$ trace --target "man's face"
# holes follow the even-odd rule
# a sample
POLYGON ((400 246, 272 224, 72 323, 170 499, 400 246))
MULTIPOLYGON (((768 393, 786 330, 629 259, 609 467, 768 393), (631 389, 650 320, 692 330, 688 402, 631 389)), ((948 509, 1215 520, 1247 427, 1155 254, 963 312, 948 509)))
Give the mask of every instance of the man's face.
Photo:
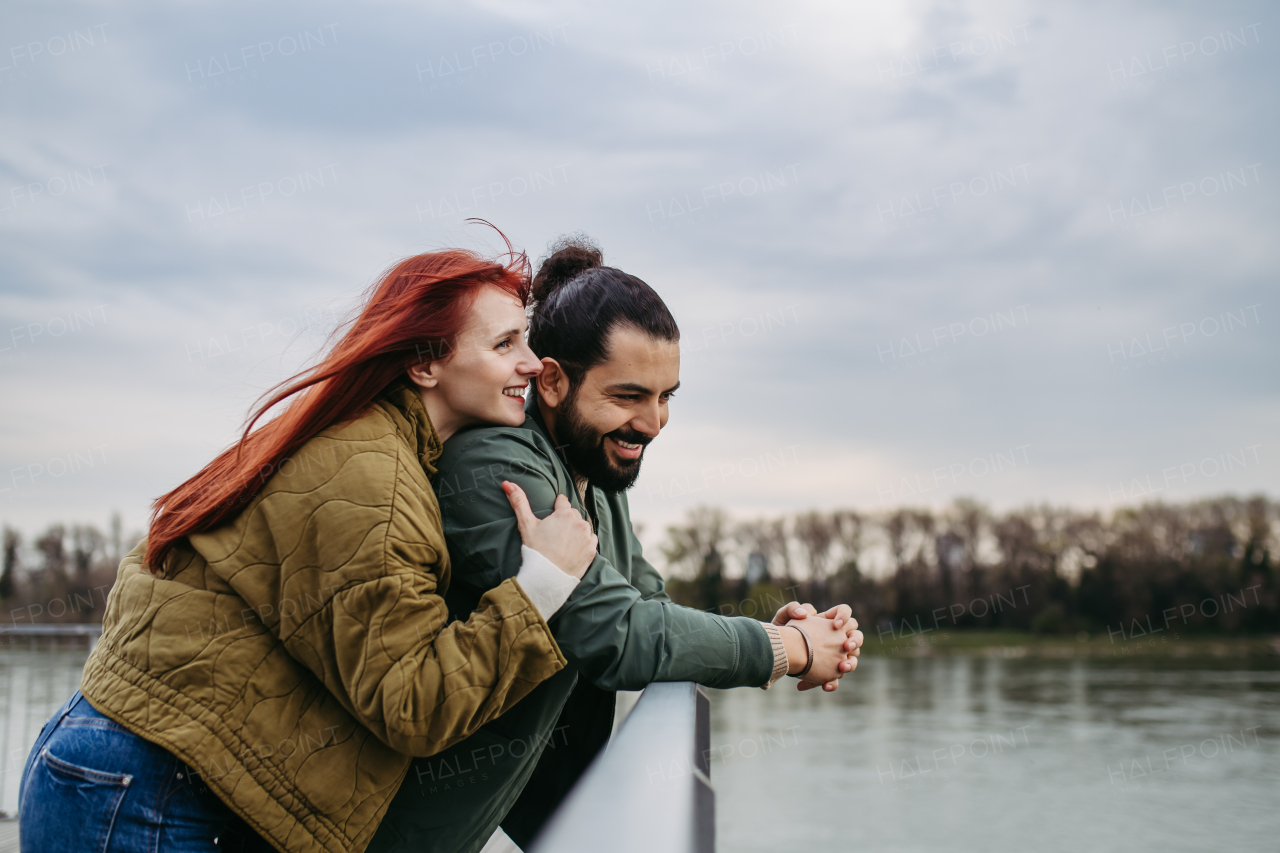
POLYGON ((607 349, 610 358, 589 370, 578 385, 556 409, 556 434, 571 468, 595 486, 609 492, 620 492, 632 487, 639 474, 645 446, 655 438, 668 420, 668 401, 679 385, 679 343, 659 340, 630 327, 619 326, 610 333, 607 349))

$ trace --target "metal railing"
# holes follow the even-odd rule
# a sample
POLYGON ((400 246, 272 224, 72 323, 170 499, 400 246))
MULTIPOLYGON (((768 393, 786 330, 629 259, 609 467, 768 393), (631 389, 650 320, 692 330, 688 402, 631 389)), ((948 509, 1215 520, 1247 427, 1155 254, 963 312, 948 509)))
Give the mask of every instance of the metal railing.
POLYGON ((90 652, 94 648, 102 632, 102 624, 34 624, 32 625, 0 625, 0 640, 11 638, 74 638, 83 637, 88 639, 90 652))
POLYGON ((84 662, 101 634, 101 625, 0 625, 0 761, 0 817, 16 817, 20 779, 27 756, 43 725, 64 702, 79 688, 84 662))
POLYGON ((704 688, 691 683, 656 683, 648 687, 612 742, 594 761, 535 842, 530 853, 575 853, 605 849, 619 853, 713 853, 715 846, 715 800, 709 769, 709 699, 704 688))
MULTIPOLYGON (((533 845, 532 853, 574 853, 599 850, 602 838, 609 838, 608 849, 620 853, 713 853, 715 846, 715 794, 710 780, 709 751, 710 723, 708 694, 701 686, 685 682, 649 684, 608 748, 598 756, 533 845)), ((0 775, 0 816, 16 816, 19 780, 29 751, 45 721, 78 689, 85 659, 101 633, 100 625, 0 626, 0 755, 5 760, 0 775)))

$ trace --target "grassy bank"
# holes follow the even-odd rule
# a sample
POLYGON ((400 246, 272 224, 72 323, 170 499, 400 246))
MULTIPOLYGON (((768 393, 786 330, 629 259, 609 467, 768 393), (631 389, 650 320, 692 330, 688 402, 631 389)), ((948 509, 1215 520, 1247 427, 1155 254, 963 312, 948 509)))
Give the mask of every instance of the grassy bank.
POLYGON ((1101 657, 1112 658, 1135 657, 1280 657, 1280 635, 1240 636, 1165 632, 1134 638, 1110 637, 1106 634, 1042 635, 1016 631, 986 631, 940 630, 905 636, 886 633, 878 638, 874 629, 868 632, 862 653, 867 656, 912 657, 952 654, 968 654, 997 657, 1101 657))

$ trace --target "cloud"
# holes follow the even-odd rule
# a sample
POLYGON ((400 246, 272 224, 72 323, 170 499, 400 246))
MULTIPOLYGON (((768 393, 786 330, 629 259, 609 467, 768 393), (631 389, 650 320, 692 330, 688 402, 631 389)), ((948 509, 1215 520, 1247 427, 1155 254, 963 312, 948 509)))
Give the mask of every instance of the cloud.
MULTIPOLYGON (((1259 444, 1256 465, 1184 483, 1183 495, 1273 490, 1276 427, 1275 240, 1273 9, 1253 3, 1182 9, 1015 3, 888 6, 704 4, 612 9, 577 3, 422 8, 416 4, 215 5, 22 7, 11 16, 0 71, 0 366, 6 386, 0 454, 0 515, 15 524, 105 517, 114 508, 141 527, 148 500, 189 475, 230 440, 255 396, 305 363, 365 286, 398 257, 444 245, 493 245, 464 218, 483 215, 536 256, 558 233, 586 229, 615 263, 649 281, 667 298, 684 330, 684 386, 638 493, 785 447, 805 448, 793 464, 704 495, 742 513, 812 506, 879 506, 888 487, 896 500, 943 501, 968 492, 1001 506, 1037 499, 1105 507, 1125 479, 1259 444), (1025 445, 1025 465, 907 495, 901 483, 1025 445), (30 482, 32 468, 104 445, 107 462, 30 482)), ((636 518, 664 524, 698 497, 636 503, 636 518)))

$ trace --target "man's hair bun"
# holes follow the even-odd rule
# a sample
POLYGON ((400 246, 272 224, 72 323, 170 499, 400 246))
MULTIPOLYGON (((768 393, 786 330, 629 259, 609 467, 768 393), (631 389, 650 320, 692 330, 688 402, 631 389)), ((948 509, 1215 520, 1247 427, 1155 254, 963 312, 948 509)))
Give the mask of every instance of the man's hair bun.
POLYGON ((537 302, 542 302, 558 289, 585 271, 603 266, 603 252, 586 234, 578 233, 558 238, 550 247, 550 254, 542 260, 532 283, 532 297, 537 302))
POLYGON ((610 335, 616 326, 625 326, 647 335, 655 340, 679 344, 679 329, 667 306, 653 289, 642 280, 621 270, 603 265, 603 254, 598 245, 583 233, 562 236, 550 246, 532 282, 532 295, 536 303, 529 319, 528 345, 538 357, 555 359, 568 376, 573 388, 578 387, 589 369, 607 360, 610 335))

